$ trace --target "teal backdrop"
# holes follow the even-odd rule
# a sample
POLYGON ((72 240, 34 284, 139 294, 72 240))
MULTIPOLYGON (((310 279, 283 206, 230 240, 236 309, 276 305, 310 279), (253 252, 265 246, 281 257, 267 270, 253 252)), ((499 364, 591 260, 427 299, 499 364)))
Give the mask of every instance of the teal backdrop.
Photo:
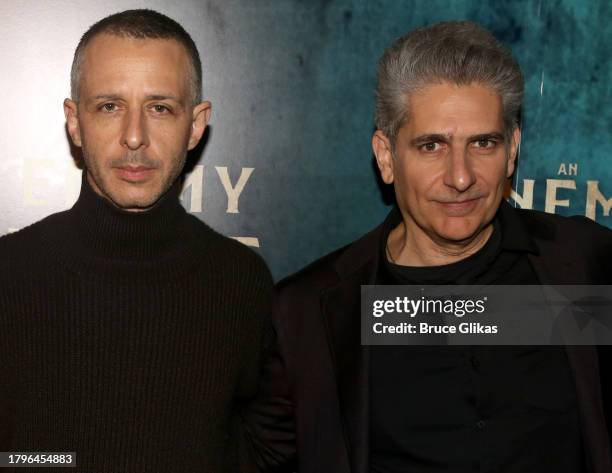
POLYGON ((24 1, 0 3, 0 22, 3 34, 0 56, 6 74, 0 76, 0 85, 5 91, 0 143, 5 155, 0 164, 0 233, 15 230, 74 203, 80 179, 70 157, 61 108, 62 99, 68 95, 69 67, 79 37, 94 21, 119 10, 144 7, 156 9, 178 20, 193 36, 203 58, 204 96, 213 102, 213 115, 206 142, 191 157, 182 200, 186 209, 220 231, 253 246, 264 256, 277 280, 293 272, 326 253, 347 244, 379 223, 390 209, 378 181, 370 146, 373 123, 375 75, 378 58, 391 42, 411 29, 444 20, 469 19, 481 23, 512 49, 524 71, 526 83, 522 147, 511 204, 567 215, 584 215, 612 228, 612 116, 611 85, 612 3, 608 0, 517 0, 513 1, 455 0, 187 0, 171 3, 165 0, 91 0, 24 1))
POLYGON ((548 191, 548 211, 566 215, 588 215, 587 186, 591 186, 592 215, 599 223, 612 227, 612 119, 610 46, 612 42, 612 3, 607 0, 578 1, 574 0, 486 2, 433 0, 424 2, 335 0, 331 1, 256 1, 257 7, 247 8, 243 18, 248 50, 248 72, 253 78, 253 101, 250 115, 244 117, 255 132, 247 149, 256 167, 250 189, 247 184, 240 202, 240 213, 219 220, 221 230, 231 234, 237 225, 260 237, 261 251, 277 278, 292 272, 321 255, 353 240, 380 222, 389 210, 378 184, 370 146, 376 66, 382 51, 397 37, 414 28, 442 20, 471 19, 483 24, 512 49, 524 71, 526 86, 522 147, 514 184, 519 197, 509 202, 545 211, 548 191))

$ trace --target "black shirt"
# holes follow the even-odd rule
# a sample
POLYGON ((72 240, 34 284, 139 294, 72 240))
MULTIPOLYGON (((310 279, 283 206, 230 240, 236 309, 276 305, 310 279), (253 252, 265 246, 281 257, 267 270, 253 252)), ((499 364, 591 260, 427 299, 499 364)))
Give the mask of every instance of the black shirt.
MULTIPOLYGON (((371 354, 371 472, 376 473, 470 471, 504 473, 576 473, 584 470, 575 388, 563 347, 425 346, 372 346, 371 354)), ((389 217, 381 241, 381 264, 377 280, 378 284, 539 284, 527 255, 538 251, 526 231, 504 203, 494 221, 494 230, 488 241, 479 251, 465 259, 449 265, 434 267, 405 267, 388 262, 385 256, 385 246, 389 233, 401 220, 399 212, 389 217)))

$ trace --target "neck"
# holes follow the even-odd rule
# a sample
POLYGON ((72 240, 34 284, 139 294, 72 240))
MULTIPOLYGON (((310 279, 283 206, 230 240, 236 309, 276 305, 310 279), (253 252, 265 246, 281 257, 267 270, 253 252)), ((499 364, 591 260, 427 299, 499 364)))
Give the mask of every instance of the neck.
POLYGON ((399 265, 420 267, 427 266, 441 266, 451 264, 462 260, 474 254, 484 246, 492 234, 494 226, 490 223, 467 239, 459 241, 449 241, 430 235, 415 225, 410 225, 404 220, 390 232, 387 242, 387 248, 393 262, 399 265))
MULTIPOLYGON (((86 180, 89 188, 96 194, 105 200, 111 205, 117 209, 124 212, 131 213, 145 212, 155 207, 156 203, 154 203, 148 207, 140 208, 136 207, 130 208, 123 208, 117 205, 108 195, 104 194, 100 188, 97 184, 92 176, 88 171, 84 171, 83 184, 84 186, 86 180)), ((162 195, 160 198, 164 196, 162 195)))
POLYGON ((118 209, 93 191, 84 178, 81 193, 72 209, 56 214, 42 236, 44 244, 66 270, 78 273, 83 279, 100 279, 129 282, 135 279, 146 281, 162 281, 178 280, 193 271, 209 254, 210 245, 215 237, 215 233, 196 218, 189 216, 180 204, 179 197, 182 183, 178 182, 147 212, 131 213, 118 209))
POLYGON ((148 260, 157 258, 161 255, 173 250, 179 242, 181 228, 180 223, 185 213, 179 202, 180 182, 175 183, 172 187, 155 205, 143 212, 131 212, 117 207, 105 197, 96 192, 88 179, 84 177, 80 196, 72 211, 75 221, 75 229, 80 235, 79 240, 87 254, 110 259, 148 260))

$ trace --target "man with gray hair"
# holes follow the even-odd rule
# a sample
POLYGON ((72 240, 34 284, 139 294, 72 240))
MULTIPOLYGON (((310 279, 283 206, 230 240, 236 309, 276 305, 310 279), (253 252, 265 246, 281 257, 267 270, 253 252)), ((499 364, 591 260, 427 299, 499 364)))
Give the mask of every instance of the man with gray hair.
MULTIPOLYGON (((594 347, 460 346, 362 346, 360 338, 360 286, 373 284, 504 285, 611 283, 603 262, 612 260, 612 232, 582 217, 568 218, 512 208, 502 197, 514 170, 521 137, 520 116, 524 85, 522 73, 512 54, 487 31, 472 22, 447 22, 416 30, 394 42, 380 59, 376 107, 376 128, 371 142, 383 182, 394 186, 397 206, 380 226, 353 243, 321 259, 279 284, 273 313, 279 342, 278 356, 271 358, 265 380, 268 414, 282 416, 295 409, 299 472, 372 473, 426 472, 565 473, 612 471, 608 434, 603 413, 597 355, 594 347)), ((263 432, 284 458, 288 453, 286 437, 263 432)))

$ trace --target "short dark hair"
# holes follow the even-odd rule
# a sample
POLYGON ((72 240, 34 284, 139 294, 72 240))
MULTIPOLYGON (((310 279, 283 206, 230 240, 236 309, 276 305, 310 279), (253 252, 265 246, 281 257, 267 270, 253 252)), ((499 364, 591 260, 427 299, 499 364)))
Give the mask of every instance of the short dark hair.
POLYGON ((445 81, 460 85, 468 85, 473 82, 490 86, 500 94, 503 106, 503 117, 506 134, 510 133, 519 125, 524 88, 524 80, 520 67, 509 49, 501 43, 487 30, 472 21, 448 21, 417 29, 398 39, 385 51, 379 62, 376 98, 376 125, 393 143, 399 130, 409 118, 408 97, 410 93, 430 84, 445 81))
POLYGON ((133 9, 113 14, 102 19, 90 27, 81 38, 74 54, 71 71, 71 95, 73 100, 78 101, 80 74, 85 50, 87 46, 95 36, 105 33, 117 36, 138 39, 171 39, 175 40, 184 46, 190 58, 192 69, 189 80, 194 104, 201 101, 202 85, 202 70, 200 57, 196 46, 192 38, 179 23, 165 15, 150 9, 133 9))

